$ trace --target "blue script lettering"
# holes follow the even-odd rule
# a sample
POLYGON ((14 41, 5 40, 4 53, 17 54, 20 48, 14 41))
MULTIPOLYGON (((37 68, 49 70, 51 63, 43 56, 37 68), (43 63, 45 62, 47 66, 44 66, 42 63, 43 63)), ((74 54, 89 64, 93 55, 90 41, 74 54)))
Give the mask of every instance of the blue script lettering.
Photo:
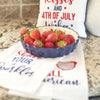
POLYGON ((12 66, 9 71, 10 72, 12 72, 15 67, 13 66, 12 66))
POLYGON ((68 28, 68 25, 62 25, 62 20, 60 20, 56 23, 58 24, 54 24, 52 21, 50 25, 50 23, 48 24, 46 20, 45 22, 45 26, 54 26, 61 27, 68 28))
POLYGON ((1 69, 5 70, 9 70, 9 68, 3 67, 1 67, 5 65, 4 61, 3 63, 2 61, 0 64, 0 70, 3 70, 1 69))
POLYGON ((35 72, 31 71, 31 68, 30 67, 26 67, 25 65, 18 66, 14 66, 14 65, 10 67, 6 67, 5 65, 7 64, 4 62, 0 62, 0 71, 8 71, 9 73, 13 72, 11 73, 18 73, 20 75, 25 75, 31 77, 34 73, 35 72))
POLYGON ((60 79, 56 79, 53 77, 49 77, 51 78, 47 78, 42 81, 45 83, 50 83, 54 85, 58 84, 59 85, 71 85, 78 86, 79 85, 79 81, 77 80, 68 80, 60 79))
POLYGON ((32 59, 27 58, 23 57, 14 57, 12 61, 13 62, 19 62, 29 64, 34 60, 32 59))

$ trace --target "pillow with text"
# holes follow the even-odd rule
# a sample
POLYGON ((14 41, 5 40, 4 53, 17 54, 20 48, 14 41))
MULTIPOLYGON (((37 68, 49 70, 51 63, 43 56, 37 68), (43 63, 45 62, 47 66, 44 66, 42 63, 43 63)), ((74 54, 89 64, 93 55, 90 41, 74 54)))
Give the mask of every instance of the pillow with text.
POLYGON ((77 32, 79 36, 79 37, 86 38, 87 38, 86 28, 85 26, 86 14, 87 0, 40 0, 40 8, 37 24, 36 26, 38 27, 43 26, 53 26, 60 27, 69 28, 77 32))

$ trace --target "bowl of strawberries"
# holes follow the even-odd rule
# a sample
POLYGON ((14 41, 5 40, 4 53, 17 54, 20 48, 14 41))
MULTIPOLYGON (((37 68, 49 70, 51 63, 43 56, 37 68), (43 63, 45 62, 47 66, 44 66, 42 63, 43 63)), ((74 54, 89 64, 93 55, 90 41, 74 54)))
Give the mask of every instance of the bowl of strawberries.
POLYGON ((51 58, 60 57, 65 56, 63 55, 68 55, 73 52, 75 48, 76 48, 79 41, 79 40, 78 36, 76 32, 70 29, 66 28, 58 27, 51 26, 48 26, 44 27, 40 27, 36 28, 34 26, 33 28, 29 30, 27 29, 23 29, 20 33, 21 38, 21 42, 25 50, 32 55, 39 57, 51 58))

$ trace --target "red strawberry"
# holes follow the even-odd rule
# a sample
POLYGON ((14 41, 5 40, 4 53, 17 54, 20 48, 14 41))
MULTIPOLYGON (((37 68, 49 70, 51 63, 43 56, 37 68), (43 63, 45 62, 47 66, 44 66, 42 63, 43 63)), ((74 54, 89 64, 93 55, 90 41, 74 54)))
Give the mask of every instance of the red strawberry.
POLYGON ((45 40, 45 42, 56 42, 58 39, 58 37, 56 33, 53 33, 49 34, 45 40))
POLYGON ((53 33, 53 31, 48 31, 43 33, 42 32, 42 37, 46 38, 49 34, 53 33))
POLYGON ((35 29, 31 31, 30 34, 31 38, 35 40, 41 39, 40 38, 40 31, 37 29, 35 29))
POLYGON ((53 42, 46 42, 45 44, 45 48, 55 48, 55 44, 54 46, 53 42))
POLYGON ((34 40, 28 35, 27 34, 24 38, 24 42, 30 45, 33 45, 34 40))
POLYGON ((39 40, 35 40, 33 44, 33 46, 38 47, 44 47, 44 46, 43 42, 39 40))
POLYGON ((25 35, 28 31, 27 29, 23 29, 20 33, 21 36, 25 35))
POLYGON ((67 46, 67 42, 63 41, 58 41, 60 42, 56 42, 56 46, 57 48, 61 48, 67 46))
POLYGON ((41 36, 40 39, 44 44, 45 42, 45 37, 41 36))
POLYGON ((75 42, 75 38, 71 35, 69 34, 65 36, 70 39, 70 44, 74 43, 75 42))
POLYGON ((69 45, 70 45, 70 40, 66 35, 62 40, 68 43, 66 44, 69 45))
POLYGON ((61 40, 65 37, 65 33, 61 31, 57 31, 58 39, 61 40))

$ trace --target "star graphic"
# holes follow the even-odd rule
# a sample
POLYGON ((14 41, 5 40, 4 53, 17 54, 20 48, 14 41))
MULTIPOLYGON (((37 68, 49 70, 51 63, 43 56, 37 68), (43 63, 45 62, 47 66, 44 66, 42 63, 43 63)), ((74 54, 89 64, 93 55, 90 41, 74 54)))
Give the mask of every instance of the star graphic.
POLYGON ((56 23, 56 20, 53 22, 56 23))
POLYGON ((73 27, 73 24, 71 24, 71 27, 73 27))
POLYGON ((67 7, 64 7, 64 9, 67 9, 67 7))
POLYGON ((47 9, 50 9, 48 6, 47 9))

